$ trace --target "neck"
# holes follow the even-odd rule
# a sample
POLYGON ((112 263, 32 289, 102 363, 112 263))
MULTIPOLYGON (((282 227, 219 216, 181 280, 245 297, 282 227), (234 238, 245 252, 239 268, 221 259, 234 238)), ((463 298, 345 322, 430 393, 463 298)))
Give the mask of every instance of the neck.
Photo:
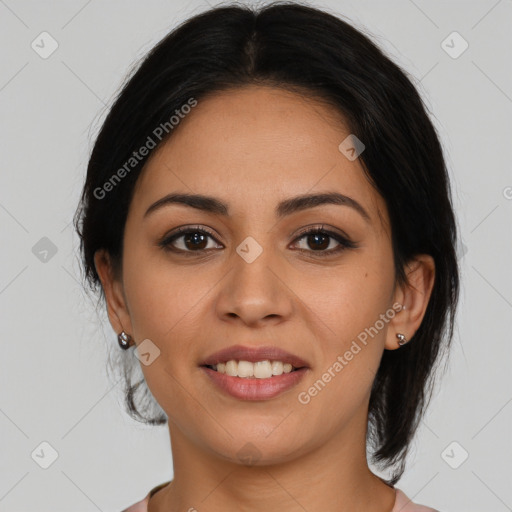
POLYGON ((174 470, 174 477, 171 484, 158 491, 151 499, 148 512, 167 512, 190 511, 206 509, 210 512, 223 512, 227 509, 232 510, 259 512, 295 511, 300 512, 318 510, 341 512, 363 511, 368 512, 391 512, 395 501, 395 491, 369 470, 366 458, 366 422, 365 416, 344 431, 323 444, 311 448, 300 455, 278 463, 274 461, 262 462, 263 456, 254 465, 243 465, 238 461, 226 460, 197 446, 173 424, 169 422, 174 470), (363 434, 355 438, 358 432, 363 434))

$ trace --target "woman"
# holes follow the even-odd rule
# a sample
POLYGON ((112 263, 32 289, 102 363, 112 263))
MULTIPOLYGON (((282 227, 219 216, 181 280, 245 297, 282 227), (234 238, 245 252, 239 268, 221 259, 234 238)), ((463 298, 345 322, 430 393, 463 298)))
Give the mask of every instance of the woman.
POLYGON ((395 485, 403 473, 408 448, 430 398, 436 364, 450 345, 459 287, 455 223, 446 168, 437 134, 411 81, 368 38, 338 17, 304 5, 277 3, 257 10, 238 5, 214 8, 185 22, 156 45, 125 85, 106 118, 92 152, 75 224, 80 237, 85 273, 93 289, 98 286, 123 353, 127 411, 136 419, 151 424, 167 424, 172 444, 173 480, 159 485, 126 511, 239 510, 414 512, 434 510, 414 503, 395 485), (375 475, 368 466, 367 448, 373 463, 393 472, 388 480, 375 475), (144 377, 133 384, 133 373, 141 369, 144 377))

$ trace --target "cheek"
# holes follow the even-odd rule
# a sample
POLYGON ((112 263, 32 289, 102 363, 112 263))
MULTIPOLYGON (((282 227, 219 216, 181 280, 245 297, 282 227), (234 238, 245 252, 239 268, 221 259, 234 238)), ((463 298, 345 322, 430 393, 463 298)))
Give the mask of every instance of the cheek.
POLYGON ((307 307, 303 311, 316 327, 310 326, 311 330, 321 332, 323 339, 331 340, 328 345, 329 350, 342 348, 359 334, 374 324, 381 314, 385 313, 390 306, 393 288, 393 274, 389 267, 381 262, 380 267, 373 258, 360 257, 356 255, 351 261, 330 270, 322 269, 318 271, 305 271, 297 275, 293 282, 293 291, 307 307))
POLYGON ((134 335, 137 341, 149 339, 159 348, 158 356, 148 365, 140 364, 148 386, 157 401, 174 423, 179 423, 181 415, 191 407, 189 394, 183 390, 190 388, 190 379, 195 378, 193 366, 196 356, 198 337, 204 332, 203 327, 205 322, 204 305, 210 299, 207 293, 215 284, 215 279, 211 278, 211 283, 199 278, 199 274, 190 270, 186 272, 171 264, 137 264, 136 253, 126 257, 126 272, 124 278, 126 296, 129 298, 129 306, 134 335), (181 411, 175 418, 175 411, 181 411))
POLYGON ((335 402, 341 411, 353 411, 369 393, 383 353, 385 336, 389 324, 395 313, 392 309, 393 274, 391 260, 361 257, 357 261, 337 269, 329 275, 319 276, 312 280, 302 278, 302 283, 297 293, 308 307, 309 315, 309 332, 316 334, 315 342, 318 350, 322 352, 321 363, 316 370, 315 377, 319 379, 322 398, 316 399, 316 407, 325 407, 327 411, 335 402))
POLYGON ((130 252, 126 252, 123 264, 125 269, 123 279, 134 331, 137 337, 152 338, 163 341, 177 330, 182 330, 181 324, 184 320, 186 324, 188 316, 194 317, 194 306, 205 293, 205 288, 209 284, 196 278, 196 274, 191 268, 183 269, 169 261, 154 249, 144 250, 140 248, 135 248, 130 252))

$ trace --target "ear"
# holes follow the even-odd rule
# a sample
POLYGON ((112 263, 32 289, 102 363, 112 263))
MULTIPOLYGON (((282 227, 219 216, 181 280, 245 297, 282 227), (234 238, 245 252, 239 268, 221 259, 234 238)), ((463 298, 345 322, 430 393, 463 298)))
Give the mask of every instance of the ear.
POLYGON ((121 279, 114 276, 113 266, 108 252, 102 249, 95 252, 94 259, 95 267, 102 284, 105 295, 108 315, 110 323, 117 335, 123 331, 131 335, 133 332, 129 312, 127 306, 121 279))
POLYGON ((402 305, 402 310, 397 313, 389 323, 385 345, 385 349, 392 350, 399 348, 397 334, 402 333, 408 341, 414 336, 422 321, 426 311, 434 284, 435 276, 435 264, 433 258, 429 255, 422 254, 416 256, 408 262, 404 269, 407 281, 404 285, 400 285, 395 291, 394 298, 394 302, 402 305))

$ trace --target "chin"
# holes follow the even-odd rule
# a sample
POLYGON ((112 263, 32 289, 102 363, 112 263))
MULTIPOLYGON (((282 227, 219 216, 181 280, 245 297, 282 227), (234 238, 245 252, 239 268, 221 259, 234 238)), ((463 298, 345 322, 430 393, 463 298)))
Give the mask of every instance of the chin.
MULTIPOLYGON (((225 443, 211 447, 218 456, 230 462, 238 464, 242 466, 269 466, 289 462, 294 460, 306 450, 305 445, 298 440, 298 435, 293 435, 289 432, 284 432, 278 435, 274 426, 270 430, 271 434, 267 436, 262 434, 257 435, 248 433, 230 438, 225 443), (293 444, 289 441, 293 439, 293 444)), ((239 430, 236 432, 243 432, 243 430, 239 430)))

